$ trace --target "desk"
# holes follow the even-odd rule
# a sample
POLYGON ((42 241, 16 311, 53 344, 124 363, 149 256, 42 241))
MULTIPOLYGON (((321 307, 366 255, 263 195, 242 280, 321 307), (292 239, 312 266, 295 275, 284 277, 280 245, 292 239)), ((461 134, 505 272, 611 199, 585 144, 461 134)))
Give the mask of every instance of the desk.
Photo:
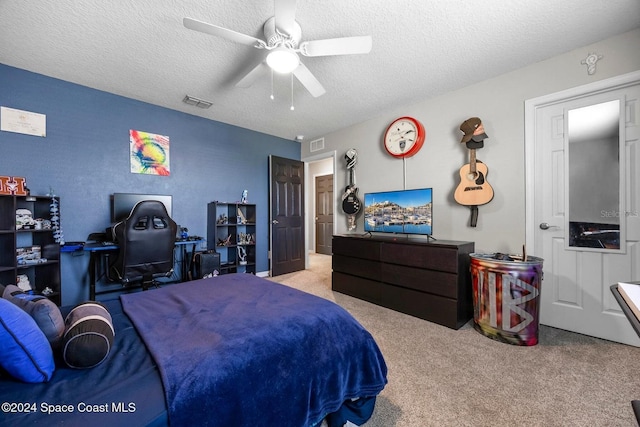
MULTIPOLYGON (((84 251, 88 251, 90 255, 89 264, 89 300, 95 300, 96 295, 120 291, 124 288, 112 289, 96 292, 97 272, 99 265, 99 261, 107 255, 115 252, 119 249, 117 245, 104 245, 101 243, 93 243, 84 245, 84 251)), ((181 270, 181 281, 188 281, 188 268, 187 260, 190 260, 195 252, 197 245, 205 240, 185 240, 185 241, 175 241, 175 247, 182 249, 181 270), (191 247, 189 251, 189 245, 191 247)))
MULTIPOLYGON (((640 338, 640 322, 631 309, 624 298, 620 293, 618 288, 618 284, 610 285, 610 289, 625 315, 640 338)), ((640 400, 634 400, 631 402, 633 411, 637 421, 640 423, 640 400)), ((640 285, 640 282, 629 282, 631 283, 640 285)))

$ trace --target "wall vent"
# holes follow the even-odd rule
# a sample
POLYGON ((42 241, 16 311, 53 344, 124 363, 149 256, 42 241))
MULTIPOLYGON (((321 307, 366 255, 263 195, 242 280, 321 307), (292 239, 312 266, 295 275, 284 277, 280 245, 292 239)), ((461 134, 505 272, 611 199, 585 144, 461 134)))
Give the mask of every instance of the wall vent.
POLYGON ((313 152, 318 151, 324 149, 324 138, 320 138, 312 141, 310 141, 310 152, 313 152))

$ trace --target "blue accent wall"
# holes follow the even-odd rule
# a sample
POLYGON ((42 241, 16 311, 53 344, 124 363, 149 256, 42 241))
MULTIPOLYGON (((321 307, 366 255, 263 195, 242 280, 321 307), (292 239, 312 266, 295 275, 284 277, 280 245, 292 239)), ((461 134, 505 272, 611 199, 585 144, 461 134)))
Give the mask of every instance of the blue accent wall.
MULTIPOLYGON (((110 224, 110 195, 116 192, 160 194, 173 195, 173 217, 177 223, 188 228, 190 235, 206 236, 206 219, 207 203, 214 200, 231 202, 239 200, 243 190, 247 188, 249 202, 257 204, 257 272, 268 271, 268 155, 300 160, 300 143, 179 112, 0 64, 0 106, 46 114, 47 132, 45 138, 0 131, 0 175, 25 177, 27 185, 33 195, 46 195, 51 189, 60 197, 62 230, 66 241, 84 241, 91 232, 104 231, 110 224), (129 145, 129 129, 164 135, 170 137, 170 177, 130 173, 129 145)), ((88 254, 80 256, 61 254, 63 304, 73 304, 88 299, 88 254)))

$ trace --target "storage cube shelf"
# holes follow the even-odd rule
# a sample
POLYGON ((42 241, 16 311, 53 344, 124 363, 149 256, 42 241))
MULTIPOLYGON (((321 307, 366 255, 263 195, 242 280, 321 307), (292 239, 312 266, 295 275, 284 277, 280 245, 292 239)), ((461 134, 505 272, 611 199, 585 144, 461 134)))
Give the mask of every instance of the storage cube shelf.
POLYGON ((220 252, 221 274, 241 272, 256 274, 256 252, 255 248, 256 228, 256 204, 226 203, 215 201, 209 203, 207 207, 207 249, 220 252))
POLYGON ((37 294, 43 294, 44 289, 49 288, 52 292, 46 295, 50 299, 59 306, 61 304, 60 245, 55 241, 53 228, 36 229, 31 226, 17 229, 16 213, 17 209, 28 209, 32 214, 32 218, 50 220, 51 216, 50 210, 51 198, 42 196, 24 196, 0 195, 0 285, 17 284, 18 276, 25 275, 28 279, 32 290, 37 294), (34 256, 39 250, 39 256, 34 256))

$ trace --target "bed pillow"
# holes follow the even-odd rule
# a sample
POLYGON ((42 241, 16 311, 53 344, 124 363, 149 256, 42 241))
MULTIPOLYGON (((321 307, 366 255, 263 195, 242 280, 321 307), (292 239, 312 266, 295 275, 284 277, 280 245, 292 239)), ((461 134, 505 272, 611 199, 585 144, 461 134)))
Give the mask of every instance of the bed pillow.
POLYGON ((50 300, 44 296, 27 294, 15 285, 7 285, 2 296, 28 313, 36 322, 47 338, 52 347, 56 349, 60 343, 65 329, 64 320, 59 308, 50 300))
POLYGON ((89 301, 77 305, 70 311, 65 320, 65 331, 63 339, 62 353, 64 361, 69 367, 82 369, 96 366, 106 359, 110 351, 115 334, 111 317, 105 306, 96 301, 89 301))
POLYGON ((55 367, 52 349, 47 339, 32 317, 20 308, 5 299, 0 298, 0 365, 13 377, 23 382, 34 383, 46 382, 50 380, 53 374, 55 367))

